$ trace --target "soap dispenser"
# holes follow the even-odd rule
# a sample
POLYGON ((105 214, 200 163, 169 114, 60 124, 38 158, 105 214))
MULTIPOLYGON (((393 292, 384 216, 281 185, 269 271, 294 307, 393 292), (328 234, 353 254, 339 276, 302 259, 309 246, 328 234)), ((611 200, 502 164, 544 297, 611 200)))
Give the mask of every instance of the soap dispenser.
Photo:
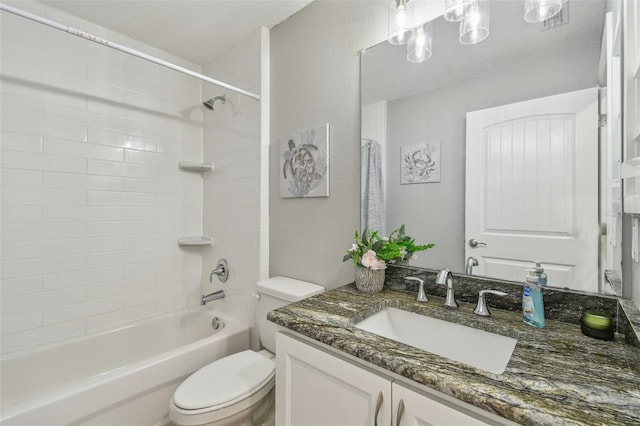
POLYGON ((539 284, 544 287, 547 286, 547 275, 541 265, 541 262, 537 261, 535 261, 536 267, 535 266, 536 275, 538 276, 539 284))
POLYGON ((527 273, 524 284, 522 301, 523 317, 524 322, 536 328, 543 328, 545 325, 544 310, 544 306, 541 286, 539 280, 536 269, 529 269, 527 273))

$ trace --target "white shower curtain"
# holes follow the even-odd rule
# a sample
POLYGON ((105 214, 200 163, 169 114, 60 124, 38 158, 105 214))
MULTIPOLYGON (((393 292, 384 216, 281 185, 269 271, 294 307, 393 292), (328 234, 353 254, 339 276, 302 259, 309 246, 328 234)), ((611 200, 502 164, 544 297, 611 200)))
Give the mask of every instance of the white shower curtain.
POLYGON ((377 141, 363 139, 361 147, 361 230, 378 231, 381 236, 386 236, 386 219, 385 210, 384 187, 382 168, 382 159, 381 146, 377 141))

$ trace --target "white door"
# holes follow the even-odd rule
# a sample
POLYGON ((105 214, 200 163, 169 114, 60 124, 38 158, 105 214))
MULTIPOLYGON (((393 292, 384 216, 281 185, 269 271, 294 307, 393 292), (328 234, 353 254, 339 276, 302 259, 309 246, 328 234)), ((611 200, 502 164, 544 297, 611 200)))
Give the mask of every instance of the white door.
POLYGON ((548 285, 590 291, 598 291, 598 256, 599 238, 598 215, 598 119, 597 88, 591 88, 467 113, 466 144, 466 178, 465 259, 473 255, 480 263, 474 270, 475 274, 519 281, 524 279, 525 270, 531 268, 536 260, 541 261, 548 276, 548 285), (474 248, 468 242, 473 239, 478 243, 474 248))
POLYGON ((282 426, 354 426, 391 425, 391 381, 278 332, 276 339, 276 424, 282 426))

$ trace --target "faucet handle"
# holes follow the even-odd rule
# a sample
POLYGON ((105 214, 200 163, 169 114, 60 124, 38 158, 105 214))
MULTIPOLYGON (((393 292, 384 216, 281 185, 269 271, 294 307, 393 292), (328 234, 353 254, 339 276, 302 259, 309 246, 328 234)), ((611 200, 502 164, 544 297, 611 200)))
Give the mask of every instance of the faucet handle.
POLYGON ((428 301, 428 299, 424 290, 424 280, 421 279, 416 277, 410 276, 408 277, 404 277, 405 280, 414 281, 418 282, 419 286, 418 295, 417 293, 416 301, 424 302, 428 301))
POLYGON ((486 304, 485 294, 493 294, 506 297, 507 293, 501 291, 495 290, 480 290, 478 296, 478 301, 476 306, 473 312, 477 315, 487 317, 492 316, 486 304))

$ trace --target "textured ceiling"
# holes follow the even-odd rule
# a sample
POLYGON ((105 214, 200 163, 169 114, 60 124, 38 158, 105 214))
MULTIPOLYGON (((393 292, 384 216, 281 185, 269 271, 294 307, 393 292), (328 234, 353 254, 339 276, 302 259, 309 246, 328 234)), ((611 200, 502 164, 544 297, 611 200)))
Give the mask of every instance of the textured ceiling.
POLYGON ((200 65, 205 64, 261 26, 271 28, 286 19, 311 2, 311 0, 45 0, 44 3, 178 56, 200 65))

